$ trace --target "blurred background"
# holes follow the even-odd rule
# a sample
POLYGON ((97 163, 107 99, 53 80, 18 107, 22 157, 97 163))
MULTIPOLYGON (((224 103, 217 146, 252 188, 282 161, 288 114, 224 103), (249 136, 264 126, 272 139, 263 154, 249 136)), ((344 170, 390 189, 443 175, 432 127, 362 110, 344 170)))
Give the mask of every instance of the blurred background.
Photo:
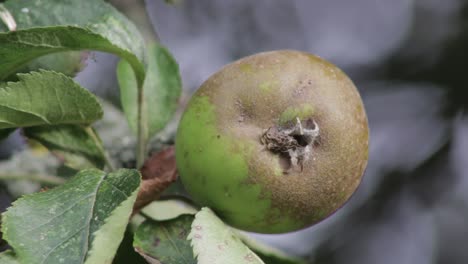
MULTIPOLYGON (((179 0, 169 4, 161 0, 133 1, 110 1, 134 20, 149 39, 156 35, 146 19, 150 19, 160 41, 169 48, 179 63, 185 88, 184 102, 199 85, 222 66, 241 57, 258 52, 277 49, 297 49, 317 54, 342 68, 353 80, 360 91, 368 114, 371 135, 369 164, 361 185, 347 205, 325 221, 302 231, 281 235, 253 235, 294 255, 306 257, 311 263, 346 264, 427 264, 468 264, 468 116, 466 111, 468 101, 468 1, 456 0, 292 0, 288 1, 210 0, 179 0)), ((88 66, 76 78, 86 87, 118 104, 118 93, 115 72, 116 58, 109 54, 93 53, 87 61, 88 66)), ((16 149, 21 147, 19 135, 14 135, 0 147, 0 158, 6 158, 16 149)), ((8 204, 9 194, 1 188, 3 206, 8 204)))

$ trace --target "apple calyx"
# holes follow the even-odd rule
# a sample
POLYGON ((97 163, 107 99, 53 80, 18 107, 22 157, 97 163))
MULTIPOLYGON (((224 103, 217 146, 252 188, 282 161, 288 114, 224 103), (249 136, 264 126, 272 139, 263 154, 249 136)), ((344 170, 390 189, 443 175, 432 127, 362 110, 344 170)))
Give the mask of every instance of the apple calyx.
POLYGON ((318 124, 311 118, 302 121, 297 117, 295 117, 296 122, 287 122, 283 125, 275 125, 264 130, 260 138, 261 144, 265 145, 266 149, 275 154, 279 155, 283 162, 284 174, 286 174, 291 170, 300 170, 302 173, 304 163, 309 160, 312 153, 312 149, 320 134, 320 130, 318 124))

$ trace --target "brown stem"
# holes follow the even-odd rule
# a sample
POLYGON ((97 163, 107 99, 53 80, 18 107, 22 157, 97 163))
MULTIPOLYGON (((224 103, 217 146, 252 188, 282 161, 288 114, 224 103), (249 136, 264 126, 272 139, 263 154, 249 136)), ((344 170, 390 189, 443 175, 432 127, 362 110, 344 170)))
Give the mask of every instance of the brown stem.
POLYGON ((142 208, 158 198, 167 187, 177 179, 177 172, 175 158, 175 148, 172 146, 154 154, 148 159, 145 162, 140 170, 142 175, 142 181, 140 185, 140 189, 133 210, 133 214, 138 213, 142 208))

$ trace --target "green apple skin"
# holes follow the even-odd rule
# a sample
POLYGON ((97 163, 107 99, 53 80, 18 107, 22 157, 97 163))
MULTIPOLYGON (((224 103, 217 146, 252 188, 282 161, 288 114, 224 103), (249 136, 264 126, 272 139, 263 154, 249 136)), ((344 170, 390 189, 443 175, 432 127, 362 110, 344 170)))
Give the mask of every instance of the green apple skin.
POLYGON ((261 53, 241 59, 226 66, 207 80, 193 95, 181 119, 176 136, 176 154, 177 166, 182 182, 195 201, 201 205, 211 207, 226 223, 243 230, 261 233, 282 233, 298 230, 312 225, 324 219, 341 207, 350 197, 359 185, 368 160, 368 145, 369 135, 367 118, 360 95, 351 80, 340 69, 328 62, 311 54, 290 50, 281 50, 261 53), (297 118, 314 120, 320 129, 320 135, 311 147, 310 159, 304 163, 302 169, 286 173, 281 164, 281 157, 265 148, 259 139, 266 129, 285 122, 293 121, 297 118))

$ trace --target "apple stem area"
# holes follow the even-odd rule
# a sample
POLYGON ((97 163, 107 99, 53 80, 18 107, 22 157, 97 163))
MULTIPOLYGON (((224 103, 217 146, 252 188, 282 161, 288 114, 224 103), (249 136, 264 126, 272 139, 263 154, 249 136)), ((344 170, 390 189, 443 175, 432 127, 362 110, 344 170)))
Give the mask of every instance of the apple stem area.
POLYGON ((298 170, 302 171, 304 163, 309 160, 313 146, 320 134, 320 130, 318 124, 312 119, 300 120, 297 116, 294 121, 287 122, 283 125, 275 125, 263 131, 259 141, 266 147, 266 149, 275 154, 280 155, 285 175, 292 170, 298 170))

